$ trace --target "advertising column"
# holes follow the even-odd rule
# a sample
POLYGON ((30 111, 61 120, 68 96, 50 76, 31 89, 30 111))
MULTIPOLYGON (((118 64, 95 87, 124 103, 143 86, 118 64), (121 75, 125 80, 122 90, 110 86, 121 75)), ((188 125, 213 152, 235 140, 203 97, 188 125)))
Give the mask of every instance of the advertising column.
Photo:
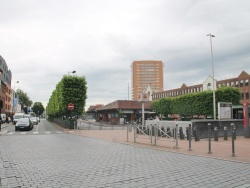
POLYGON ((243 113, 244 123, 243 121, 244 129, 244 137, 246 138, 250 138, 250 133, 249 118, 249 111, 248 102, 244 102, 243 105, 243 113))

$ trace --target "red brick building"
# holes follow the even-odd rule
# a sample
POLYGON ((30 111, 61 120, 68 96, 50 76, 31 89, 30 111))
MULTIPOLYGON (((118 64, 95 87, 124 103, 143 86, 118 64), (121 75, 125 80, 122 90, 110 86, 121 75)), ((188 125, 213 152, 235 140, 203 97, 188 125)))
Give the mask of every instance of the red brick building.
MULTIPOLYGON (((193 93, 200 92, 207 90, 211 90, 213 87, 212 88, 213 81, 212 77, 209 76, 202 84, 193 85, 191 86, 187 86, 184 82, 181 87, 176 89, 166 90, 162 92, 153 93, 152 98, 153 100, 157 100, 164 97, 174 97, 182 95, 189 93, 193 93)), ((243 101, 250 103, 249 93, 250 91, 250 85, 249 83, 250 79, 250 75, 244 71, 242 71, 240 75, 238 77, 217 81, 215 79, 216 84, 214 89, 219 88, 223 86, 227 87, 231 86, 239 88, 239 89, 241 93, 241 103, 242 105, 243 101)))

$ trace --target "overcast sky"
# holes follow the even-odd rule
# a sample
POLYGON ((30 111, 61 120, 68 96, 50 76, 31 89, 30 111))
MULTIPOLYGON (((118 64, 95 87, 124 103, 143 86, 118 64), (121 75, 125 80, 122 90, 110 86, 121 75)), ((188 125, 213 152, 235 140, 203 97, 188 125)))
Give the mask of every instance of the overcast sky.
POLYGON ((212 40, 214 60, 215 79, 219 80, 237 76, 244 70, 250 74, 250 0, 244 0, 0 0, 0 54, 5 60, 13 75, 12 82, 19 81, 16 87, 25 91, 33 102, 41 102, 46 106, 51 95, 57 84, 63 76, 75 70, 77 76, 86 76, 88 90, 87 95, 86 107, 97 104, 107 104, 116 100, 131 98, 131 75, 130 65, 133 61, 142 60, 162 60, 164 64, 164 90, 178 88, 184 83, 188 86, 202 83, 212 72, 210 44, 210 38, 206 35, 210 33, 216 36, 212 40))

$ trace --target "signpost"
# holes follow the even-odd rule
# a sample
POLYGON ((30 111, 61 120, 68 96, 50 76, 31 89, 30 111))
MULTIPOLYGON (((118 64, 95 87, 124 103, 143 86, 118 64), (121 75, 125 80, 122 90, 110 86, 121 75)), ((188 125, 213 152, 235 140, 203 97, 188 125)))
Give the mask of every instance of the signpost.
POLYGON ((73 110, 74 108, 74 104, 73 103, 69 103, 68 106, 68 110, 73 110))
POLYGON ((71 126, 72 117, 71 116, 71 112, 74 108, 74 104, 72 103, 68 103, 68 108, 70 120, 70 131, 72 127, 71 126))

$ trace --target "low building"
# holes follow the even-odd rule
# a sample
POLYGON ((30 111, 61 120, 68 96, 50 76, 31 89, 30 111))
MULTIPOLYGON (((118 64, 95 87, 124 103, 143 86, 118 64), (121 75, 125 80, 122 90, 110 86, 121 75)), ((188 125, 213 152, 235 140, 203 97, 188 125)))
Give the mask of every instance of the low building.
MULTIPOLYGON (((95 114, 95 117, 96 121, 100 121, 113 124, 123 124, 127 122, 141 122, 142 112, 142 102, 140 102, 133 100, 118 100, 104 106, 97 108, 94 110, 95 114)), ((144 104, 144 108, 145 118, 147 118, 151 116, 150 112, 151 102, 149 101, 145 101, 144 104)))

